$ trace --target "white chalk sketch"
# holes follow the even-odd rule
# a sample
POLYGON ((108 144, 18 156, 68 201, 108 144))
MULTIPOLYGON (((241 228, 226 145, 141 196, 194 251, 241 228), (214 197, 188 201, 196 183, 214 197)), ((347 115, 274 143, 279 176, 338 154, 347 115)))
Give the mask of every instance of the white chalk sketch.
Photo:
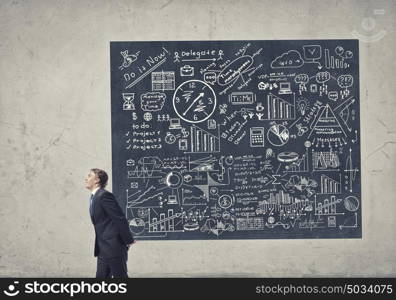
POLYGON ((183 120, 190 123, 199 123, 209 119, 216 109, 216 94, 210 85, 200 80, 189 80, 178 86, 173 96, 173 106, 176 113, 183 120))
POLYGON ((254 93, 250 92, 234 92, 229 95, 229 102, 233 105, 243 105, 252 104, 254 103, 256 98, 254 93))
POLYGON ((355 167, 354 166, 352 152, 352 148, 349 148, 349 153, 346 159, 344 173, 345 171, 347 173, 346 177, 349 188, 346 185, 345 189, 348 189, 352 194, 353 190, 354 182, 355 182, 357 174, 359 171, 359 169, 355 167))
POLYGON ((298 68, 303 66, 304 65, 304 61, 301 56, 300 52, 296 50, 291 50, 284 53, 277 57, 272 61, 270 66, 274 69, 281 68, 298 68))
POLYGON ((270 127, 267 132, 267 138, 271 145, 276 146, 282 146, 286 144, 288 142, 289 138, 289 130, 284 126, 279 124, 275 124, 270 127))
POLYGON ((152 79, 152 90, 155 91, 159 91, 174 90, 175 88, 175 72, 171 71, 162 71, 160 72, 153 72, 151 77, 152 79))
POLYGON ((303 47, 303 51, 304 55, 305 63, 316 63, 318 64, 318 68, 321 69, 323 67, 318 60, 320 60, 322 56, 322 47, 319 45, 304 45, 303 47))
POLYGON ((282 95, 283 94, 292 94, 291 87, 291 86, 290 82, 280 82, 279 85, 279 89, 278 94, 282 95))
POLYGON ((347 74, 342 74, 344 75, 340 75, 337 79, 338 86, 345 89, 340 92, 341 94, 341 98, 343 99, 349 96, 350 92, 348 88, 349 86, 350 88, 353 84, 353 78, 351 75, 347 74))
POLYGON ((343 123, 343 124, 347 129, 350 133, 352 131, 352 127, 351 125, 353 121, 352 118, 352 112, 351 108, 354 102, 356 101, 354 97, 351 97, 347 99, 334 109, 334 113, 338 114, 343 123))
POLYGON ((345 209, 351 212, 356 212, 359 208, 360 203, 358 199, 354 196, 347 196, 344 200, 344 205, 345 209))
POLYGON ((184 65, 184 66, 180 68, 180 76, 185 77, 190 77, 194 76, 194 67, 193 67, 189 65, 184 65))
POLYGON ((300 97, 299 99, 298 97, 297 104, 297 108, 299 113, 303 116, 304 116, 309 105, 308 106, 309 101, 305 98, 304 97, 300 97))
POLYGON ((140 96, 141 102, 141 109, 144 111, 158 111, 162 110, 163 107, 166 99, 166 94, 158 92, 147 92, 149 93, 145 93, 140 96))
POLYGON ((313 133, 316 135, 337 136, 347 136, 343 128, 338 120, 335 115, 328 103, 327 105, 320 108, 316 118, 314 122, 312 122, 310 126, 311 130, 308 136, 308 139, 313 133))
POLYGON ((264 147, 265 145, 265 134, 264 127, 251 127, 250 130, 250 147, 264 147))
POLYGON ((307 92, 307 86, 306 86, 308 83, 310 78, 309 78, 308 74, 299 74, 294 77, 294 82, 300 85, 298 86, 299 92, 299 93, 301 96, 303 92, 307 92))
POLYGON ((188 152, 193 153, 207 153, 220 152, 220 140, 219 133, 220 125, 214 133, 203 129, 193 124, 190 128, 190 143, 188 152))
POLYGON ((248 55, 244 55, 235 59, 229 64, 225 67, 223 69, 218 75, 217 78, 217 83, 222 86, 224 86, 232 83, 237 80, 252 69, 249 68, 253 65, 254 61, 253 57, 248 55))
POLYGON ((150 42, 111 42, 112 152, 113 190, 125 211, 129 226, 136 239, 146 240, 308 238, 362 238, 362 213, 360 137, 360 118, 358 40, 305 40, 297 41, 275 40, 271 41, 172 41, 150 42))
POLYGON ((350 65, 347 61, 347 60, 352 58, 354 54, 350 51, 345 51, 343 47, 339 46, 337 46, 334 51, 336 56, 330 54, 330 50, 329 49, 325 49, 325 68, 328 69, 343 69, 348 68, 351 66, 350 65))
POLYGON ((133 102, 134 100, 135 94, 133 93, 122 93, 123 99, 124 101, 123 106, 123 110, 135 110, 135 106, 133 102))
POLYGON ((135 53, 130 54, 129 55, 128 50, 124 50, 126 51, 121 51, 120 53, 123 58, 123 62, 121 66, 119 66, 119 69, 122 70, 129 67, 131 64, 137 60, 140 53, 140 51, 138 51, 135 53))
MULTIPOLYGON (((146 58, 147 66, 142 69, 138 68, 141 74, 131 83, 126 86, 125 89, 128 89, 134 86, 143 80, 154 70, 167 61, 166 54, 164 53, 168 50, 164 49, 163 53, 162 53, 154 58, 150 57, 151 58, 147 59, 146 58)), ((136 73, 131 73, 133 76, 134 79, 137 76, 136 73)), ((129 74, 127 77, 131 77, 129 74)))
POLYGON ((270 120, 285 120, 294 119, 295 117, 295 98, 293 93, 292 103, 282 98, 271 93, 270 92, 267 96, 267 119, 270 120))
POLYGON ((341 194, 342 192, 341 185, 341 175, 339 175, 340 178, 338 179, 334 179, 328 175, 322 174, 320 180, 320 194, 341 194))
POLYGON ((340 199, 333 195, 329 197, 326 197, 322 200, 318 200, 316 194, 315 196, 314 206, 315 210, 315 215, 321 216, 326 215, 334 215, 332 216, 338 215, 342 215, 345 213, 341 213, 337 212, 337 207, 339 203, 343 202, 343 199, 340 199))

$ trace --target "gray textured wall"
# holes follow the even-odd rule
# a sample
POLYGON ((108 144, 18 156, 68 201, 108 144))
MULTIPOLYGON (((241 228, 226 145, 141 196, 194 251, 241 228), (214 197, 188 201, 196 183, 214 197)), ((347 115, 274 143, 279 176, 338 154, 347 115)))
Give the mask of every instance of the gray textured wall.
POLYGON ((271 240, 209 241, 139 241, 130 252, 129 269, 131 276, 281 276, 396 276, 395 214, 396 210, 396 179, 395 56, 396 1, 223 1, 168 1, 38 1, 0 0, 0 6, 0 209, 0 276, 73 276, 90 277, 94 275, 96 264, 92 254, 94 233, 88 214, 88 191, 84 189, 83 180, 90 167, 96 166, 111 171, 110 75, 109 68, 109 41, 127 40, 290 39, 327 39, 360 38, 360 61, 363 209, 363 238, 354 240, 271 240))

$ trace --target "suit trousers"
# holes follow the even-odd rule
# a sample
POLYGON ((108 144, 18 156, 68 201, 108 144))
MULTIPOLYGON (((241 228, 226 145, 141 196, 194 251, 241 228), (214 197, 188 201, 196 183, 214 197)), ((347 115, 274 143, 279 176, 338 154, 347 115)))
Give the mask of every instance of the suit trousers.
POLYGON ((124 256, 111 258, 106 258, 102 257, 99 255, 97 259, 97 267, 96 278, 128 278, 127 267, 127 252, 124 256))

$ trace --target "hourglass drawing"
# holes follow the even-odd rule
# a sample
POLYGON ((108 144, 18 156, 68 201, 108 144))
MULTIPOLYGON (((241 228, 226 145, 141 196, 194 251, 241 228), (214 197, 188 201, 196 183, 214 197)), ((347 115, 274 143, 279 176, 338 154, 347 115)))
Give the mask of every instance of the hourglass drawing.
POLYGON ((133 102, 134 98, 134 93, 124 93, 122 94, 124 102, 123 105, 123 110, 135 110, 135 107, 133 102))

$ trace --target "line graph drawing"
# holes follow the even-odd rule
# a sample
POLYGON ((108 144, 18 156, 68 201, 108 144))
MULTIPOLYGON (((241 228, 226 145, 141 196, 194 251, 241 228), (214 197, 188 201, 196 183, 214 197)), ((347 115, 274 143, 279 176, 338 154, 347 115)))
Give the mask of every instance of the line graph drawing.
POLYGON ((354 166, 352 156, 352 148, 349 148, 349 153, 346 160, 344 172, 347 172, 347 176, 349 188, 349 192, 353 192, 353 185, 356 179, 357 174, 359 171, 359 169, 355 167, 354 166))

